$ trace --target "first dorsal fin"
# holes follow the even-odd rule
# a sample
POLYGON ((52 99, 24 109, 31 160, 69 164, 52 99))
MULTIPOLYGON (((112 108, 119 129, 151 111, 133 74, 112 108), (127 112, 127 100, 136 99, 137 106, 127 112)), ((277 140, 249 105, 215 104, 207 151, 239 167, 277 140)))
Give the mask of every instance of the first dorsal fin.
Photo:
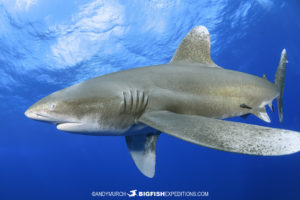
POLYGON ((210 54, 210 36, 208 31, 206 27, 202 26, 198 26, 194 28, 185 36, 185 37, 178 48, 177 49, 170 63, 198 63, 205 64, 212 67, 216 67, 221 68, 215 64, 212 60, 210 54))

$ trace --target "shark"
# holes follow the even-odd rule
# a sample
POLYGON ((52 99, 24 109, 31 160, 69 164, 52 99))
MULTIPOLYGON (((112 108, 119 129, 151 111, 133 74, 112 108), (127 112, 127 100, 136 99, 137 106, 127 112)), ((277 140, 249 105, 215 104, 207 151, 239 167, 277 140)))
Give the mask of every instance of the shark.
POLYGON ((194 144, 214 149, 230 152, 252 155, 271 156, 285 155, 295 153, 300 150, 300 133, 295 131, 255 125, 225 120, 223 119, 239 116, 246 117, 251 114, 256 116, 266 122, 271 122, 265 108, 270 107, 273 112, 273 100, 277 100, 279 119, 282 123, 283 117, 282 103, 287 59, 285 48, 282 51, 279 64, 275 76, 274 83, 268 80, 265 75, 261 77, 223 68, 214 63, 211 56, 210 34, 205 26, 195 26, 184 38, 169 63, 165 64, 141 67, 111 73, 84 81, 53 93, 37 102, 27 109, 25 114, 28 118, 53 124, 60 130, 77 134, 104 136, 124 136, 131 156, 138 169, 146 176, 150 178, 154 177, 156 161, 156 146, 159 135, 164 133, 194 144))

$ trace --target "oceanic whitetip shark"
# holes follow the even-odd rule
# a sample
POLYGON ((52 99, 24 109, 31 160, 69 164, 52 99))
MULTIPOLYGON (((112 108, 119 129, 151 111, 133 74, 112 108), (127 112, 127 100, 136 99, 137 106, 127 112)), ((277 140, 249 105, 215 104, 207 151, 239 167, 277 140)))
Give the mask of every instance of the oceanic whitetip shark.
POLYGON ((280 122, 282 118, 282 99, 287 59, 285 49, 281 52, 281 57, 275 78, 275 83, 268 81, 264 75, 262 78, 240 72, 221 68, 212 61, 210 54, 210 38, 208 30, 202 26, 197 26, 189 32, 179 46, 170 62, 166 64, 136 68, 108 74, 85 81, 53 93, 34 104, 25 112, 26 116, 32 119, 48 122, 56 125, 58 130, 87 135, 93 135, 124 136, 131 155, 138 169, 148 177, 153 177, 155 172, 156 152, 156 143, 161 132, 195 144, 224 151, 256 155, 284 155, 294 153, 300 150, 300 132, 220 120, 227 118, 252 114, 265 121, 270 122, 265 106, 269 106, 273 111, 272 100, 277 98, 280 122))

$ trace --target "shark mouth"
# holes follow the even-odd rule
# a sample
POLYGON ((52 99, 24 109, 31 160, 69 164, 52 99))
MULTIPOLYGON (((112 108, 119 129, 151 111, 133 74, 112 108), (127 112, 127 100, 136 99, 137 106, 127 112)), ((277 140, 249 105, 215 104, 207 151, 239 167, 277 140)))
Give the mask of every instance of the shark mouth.
POLYGON ((58 130, 67 131, 65 132, 79 133, 94 132, 98 131, 98 126, 96 125, 84 122, 81 122, 73 120, 60 119, 57 117, 50 116, 49 114, 41 113, 34 112, 29 110, 25 112, 25 116, 31 119, 43 122, 50 123, 56 126, 58 130))
POLYGON ((61 116, 61 117, 46 113, 42 112, 37 112, 30 110, 25 111, 25 116, 31 119, 43 122, 49 123, 55 125, 58 130, 74 133, 79 133, 87 135, 103 135, 101 134, 107 135, 108 132, 112 132, 118 134, 116 135, 120 135, 120 132, 124 132, 123 128, 122 130, 111 131, 111 127, 104 127, 99 125, 99 123, 92 118, 84 118, 79 120, 65 116, 61 116))
POLYGON ((78 124, 79 122, 65 120, 61 120, 50 116, 38 113, 30 112, 31 111, 26 111, 25 113, 26 117, 27 117, 34 120, 50 123, 58 126, 65 124, 78 124))

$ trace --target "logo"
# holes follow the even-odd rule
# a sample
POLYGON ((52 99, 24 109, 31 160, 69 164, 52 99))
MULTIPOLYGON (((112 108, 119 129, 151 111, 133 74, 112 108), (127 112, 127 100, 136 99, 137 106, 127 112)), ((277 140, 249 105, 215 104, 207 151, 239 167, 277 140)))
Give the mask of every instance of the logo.
POLYGON ((127 193, 126 191, 95 191, 91 192, 91 196, 96 197, 116 197, 116 198, 120 197, 124 197, 128 196, 129 198, 134 197, 176 197, 180 198, 185 197, 209 197, 209 192, 207 191, 138 191, 136 188, 135 190, 131 190, 127 193))
POLYGON ((129 195, 129 193, 126 194, 130 197, 134 197, 137 196, 137 190, 131 190, 129 195))

